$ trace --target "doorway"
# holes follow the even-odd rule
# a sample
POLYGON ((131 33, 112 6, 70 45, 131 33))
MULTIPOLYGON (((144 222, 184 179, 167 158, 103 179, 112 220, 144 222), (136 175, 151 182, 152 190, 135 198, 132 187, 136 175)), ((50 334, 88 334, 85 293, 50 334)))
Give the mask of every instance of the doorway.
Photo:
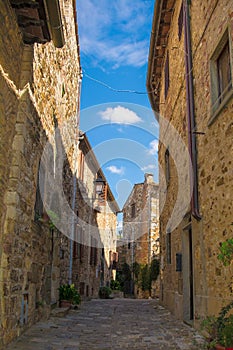
POLYGON ((184 321, 189 322, 187 323, 192 323, 194 316, 194 294, 193 271, 193 247, 192 230, 191 223, 183 230, 183 317, 184 321))

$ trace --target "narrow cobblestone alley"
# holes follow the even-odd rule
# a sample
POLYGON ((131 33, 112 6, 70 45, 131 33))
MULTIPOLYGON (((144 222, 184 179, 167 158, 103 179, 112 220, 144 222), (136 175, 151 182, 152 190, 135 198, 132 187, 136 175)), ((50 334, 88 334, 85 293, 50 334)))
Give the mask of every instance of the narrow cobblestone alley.
POLYGON ((133 349, 140 350, 147 349, 168 350, 179 349, 186 350, 191 349, 195 350, 200 349, 201 337, 190 327, 177 320, 166 310, 158 305, 158 303, 154 300, 115 299, 111 300, 100 300, 96 299, 82 304, 79 310, 71 310, 66 317, 52 317, 48 322, 40 322, 35 325, 16 341, 7 348, 7 350, 61 350, 116 350, 133 349))

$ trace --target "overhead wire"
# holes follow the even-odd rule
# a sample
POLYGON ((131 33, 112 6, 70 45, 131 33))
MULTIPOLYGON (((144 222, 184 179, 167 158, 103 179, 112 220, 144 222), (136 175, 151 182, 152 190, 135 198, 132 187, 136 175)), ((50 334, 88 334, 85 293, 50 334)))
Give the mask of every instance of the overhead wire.
POLYGON ((118 89, 114 88, 106 83, 93 77, 87 73, 86 72, 84 69, 82 69, 83 75, 89 79, 107 88, 112 91, 120 93, 131 93, 145 95, 152 93, 155 93, 156 89, 153 90, 148 92, 144 91, 145 92, 141 91, 126 89, 118 89))

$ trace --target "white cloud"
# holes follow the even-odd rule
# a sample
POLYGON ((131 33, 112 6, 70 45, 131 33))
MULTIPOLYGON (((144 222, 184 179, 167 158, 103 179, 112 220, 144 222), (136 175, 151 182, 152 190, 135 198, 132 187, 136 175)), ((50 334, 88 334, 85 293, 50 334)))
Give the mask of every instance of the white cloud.
POLYGON ((113 108, 109 107, 104 111, 99 112, 100 115, 103 120, 110 121, 111 123, 124 124, 136 124, 140 122, 142 122, 142 120, 136 113, 129 109, 121 106, 118 106, 113 108))
POLYGON ((122 65, 127 66, 141 67, 147 63, 151 23, 148 18, 152 19, 153 11, 153 2, 147 2, 140 0, 133 6, 131 0, 117 0, 115 3, 108 0, 78 0, 78 18, 81 53, 86 55, 91 60, 93 64, 102 63, 110 63, 112 68, 117 68, 122 65))
POLYGON ((107 170, 114 174, 123 175, 124 173, 124 168, 122 167, 118 168, 117 166, 113 165, 111 166, 109 166, 105 169, 107 170))
POLYGON ((150 164, 141 168, 142 171, 155 170, 156 169, 156 165, 154 164, 150 164))
POLYGON ((159 144, 158 140, 154 139, 156 140, 151 141, 150 143, 150 147, 148 151, 149 154, 152 155, 156 155, 158 151, 158 144, 159 144))

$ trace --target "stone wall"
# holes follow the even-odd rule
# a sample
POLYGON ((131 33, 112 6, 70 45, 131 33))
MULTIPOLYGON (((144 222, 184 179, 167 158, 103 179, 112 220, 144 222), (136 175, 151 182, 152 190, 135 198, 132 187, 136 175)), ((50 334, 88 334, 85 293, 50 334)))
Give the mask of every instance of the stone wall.
POLYGON ((61 49, 56 49, 52 42, 43 45, 37 44, 30 46, 23 44, 22 37, 13 11, 8 2, 1 1, 1 22, 0 29, 1 33, 0 78, 1 83, 0 156, 0 174, 1 178, 0 191, 0 237, 1 241, 0 256, 0 313, 1 317, 0 342, 0 348, 4 348, 6 344, 32 324, 42 317, 48 317, 52 303, 58 302, 58 281, 68 282, 69 245, 66 237, 61 235, 56 229, 51 229, 49 223, 42 220, 35 220, 35 213, 34 208, 37 194, 39 164, 43 149, 48 141, 53 146, 55 120, 61 131, 63 147, 71 168, 75 168, 72 162, 72 150, 76 142, 77 124, 76 112, 78 108, 78 81, 80 70, 77 41, 73 11, 73 1, 61 1, 62 17, 65 33, 65 46, 61 49), (60 249, 63 245, 64 251, 64 261, 60 260, 60 249), (69 139, 68 128, 61 128, 69 120, 69 139))
MULTIPOLYGON (((205 18, 204 23, 207 27, 202 26, 202 30, 193 33, 194 68, 196 111, 198 130, 203 130, 206 134, 198 139, 198 166, 200 206, 203 219, 201 223, 197 224, 194 228, 195 239, 194 240, 195 268, 198 274, 202 273, 202 282, 196 281, 196 318, 201 317, 205 312, 203 305, 208 294, 206 309, 208 314, 218 311, 220 307, 232 300, 232 296, 228 287, 233 274, 233 267, 224 267, 217 259, 219 244, 228 238, 232 238, 233 234, 232 218, 233 206, 232 199, 233 195, 232 146, 233 126, 232 122, 233 108, 232 96, 210 125, 210 121, 213 117, 211 106, 210 59, 226 29, 228 27, 231 44, 233 39, 233 14, 232 5, 229 1, 221 0, 215 9, 211 1, 203 7, 201 16, 205 18)), ((198 9, 198 4, 194 4, 192 10, 193 18, 200 18, 200 13, 198 9)), ((231 63, 233 57, 232 46, 230 46, 231 63)))
POLYGON ((104 274, 102 284, 105 285, 110 285, 111 280, 115 278, 115 267, 113 270, 113 260, 112 262, 113 257, 112 253, 116 252, 117 239, 116 235, 117 219, 117 210, 113 202, 113 198, 111 198, 107 195, 106 207, 102 208, 100 213, 97 213, 97 221, 100 232, 101 241, 103 242, 104 252, 104 274))
MULTIPOLYGON (((212 111, 211 92, 211 73, 210 64, 211 58, 224 33, 228 27, 231 44, 233 36, 233 22, 232 3, 226 0, 212 1, 200 1, 191 2, 190 10, 193 63, 194 90, 197 148, 198 178, 198 189, 201 220, 199 221, 192 217, 188 208, 184 212, 183 219, 171 233, 171 261, 168 253, 169 229, 167 225, 172 214, 179 193, 178 176, 181 172, 182 164, 175 164, 177 145, 172 142, 171 136, 165 127, 161 123, 160 136, 159 157, 161 167, 160 178, 160 199, 164 204, 160 218, 161 262, 161 302, 167 307, 178 317, 187 321, 193 318, 196 326, 205 315, 218 312, 220 308, 231 300, 230 291, 228 286, 232 277, 232 267, 223 267, 217 258, 219 244, 232 236, 232 197, 233 193, 232 170, 232 114, 233 108, 232 95, 228 100, 215 118, 212 111), (168 146, 170 153, 170 180, 168 185, 165 180, 165 152, 168 146), (177 271, 176 258, 182 253, 182 271, 177 271), (190 282, 190 264, 191 260, 193 264, 193 278, 190 282), (189 302, 192 298, 191 289, 194 294, 192 307, 189 302)), ((187 147, 188 128, 187 130, 185 75, 184 28, 179 39, 178 32, 179 27, 178 23, 182 1, 176 1, 172 18, 162 70, 159 113, 175 127, 184 143, 187 147), (168 92, 165 100, 165 59, 167 51, 169 55, 169 74, 170 80, 168 92)), ((184 201, 189 198, 190 190, 187 181, 183 197, 184 201)), ((230 53, 232 63, 232 45, 230 53)))
MULTIPOLYGON (((145 183, 135 184, 134 187, 123 208, 123 241, 118 243, 123 246, 118 247, 120 264, 122 266, 124 261, 132 268, 133 264, 136 263, 143 265, 150 264, 152 259, 159 256, 159 190, 158 185, 154 183, 152 174, 145 174, 145 183)), ((135 286, 136 296, 141 297, 145 297, 146 294, 141 291, 140 286, 135 286)))
MULTIPOLYGON (((83 298, 90 297, 98 297, 99 286, 109 284, 112 278, 112 274, 110 258, 110 251, 116 251, 116 213, 118 209, 114 201, 114 198, 110 198, 108 184, 105 185, 106 191, 106 197, 104 201, 99 204, 98 196, 95 191, 95 181, 97 176, 101 171, 100 167, 91 148, 91 146, 86 135, 80 136, 78 159, 79 169, 78 173, 77 196, 76 200, 77 204, 77 210, 78 220, 76 230, 76 235, 74 244, 73 267, 73 281, 79 290, 83 298)), ((105 176, 101 173, 102 178, 106 181, 105 176)))

